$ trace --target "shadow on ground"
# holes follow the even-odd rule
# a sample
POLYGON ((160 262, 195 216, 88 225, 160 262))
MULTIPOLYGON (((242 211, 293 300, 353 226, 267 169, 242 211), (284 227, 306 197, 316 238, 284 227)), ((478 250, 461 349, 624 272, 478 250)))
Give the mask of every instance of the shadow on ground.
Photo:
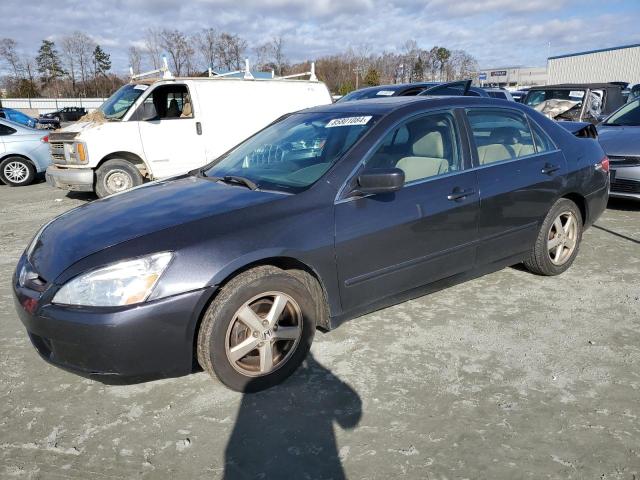
POLYGON ((244 395, 238 413, 236 422, 225 451, 225 463, 224 480, 267 478, 281 479, 320 478, 345 479, 346 475, 343 470, 334 432, 334 422, 344 429, 354 428, 359 422, 362 415, 361 399, 353 389, 320 364, 310 355, 294 376, 280 386, 258 393, 244 395))

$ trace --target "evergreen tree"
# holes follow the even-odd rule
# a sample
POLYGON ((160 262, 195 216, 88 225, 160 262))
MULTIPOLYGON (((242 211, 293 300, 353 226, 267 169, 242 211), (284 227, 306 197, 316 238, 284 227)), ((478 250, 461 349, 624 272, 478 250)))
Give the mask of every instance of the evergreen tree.
POLYGON ((60 77, 64 74, 58 52, 53 41, 43 40, 36 57, 39 74, 40 72, 46 84, 60 77))
POLYGON ((111 68, 110 55, 103 50, 99 45, 96 45, 93 54, 94 77, 101 75, 105 75, 111 68))
POLYGON ((363 81, 365 85, 370 86, 375 86, 380 85, 380 78, 379 74, 377 70, 373 68, 370 68, 367 72, 365 76, 363 81))

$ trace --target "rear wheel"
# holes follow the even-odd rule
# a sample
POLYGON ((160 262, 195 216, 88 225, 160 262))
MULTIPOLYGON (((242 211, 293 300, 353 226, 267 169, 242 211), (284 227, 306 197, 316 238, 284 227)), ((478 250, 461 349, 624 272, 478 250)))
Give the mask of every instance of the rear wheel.
POLYGON ((547 215, 539 232, 538 237, 529 258, 524 262, 526 267, 534 273, 551 276, 560 274, 567 270, 574 261, 579 249, 583 228, 582 216, 580 210, 574 202, 563 197, 555 203, 547 215))
POLYGON ((102 198, 128 190, 143 183, 143 178, 139 170, 130 162, 126 160, 117 159, 113 159, 107 161, 99 167, 96 173, 96 183, 95 190, 98 197, 102 198))
POLYGON ((35 177, 35 169, 31 162, 21 157, 9 157, 0 164, 0 175, 5 183, 11 186, 24 186, 32 183, 35 177))
POLYGON ((317 307, 311 294, 299 280, 285 271, 272 266, 262 266, 247 271, 230 280, 221 290, 206 312, 198 334, 197 350, 198 360, 203 369, 233 390, 250 392, 265 389, 280 383, 292 374, 306 357, 315 333, 317 307))

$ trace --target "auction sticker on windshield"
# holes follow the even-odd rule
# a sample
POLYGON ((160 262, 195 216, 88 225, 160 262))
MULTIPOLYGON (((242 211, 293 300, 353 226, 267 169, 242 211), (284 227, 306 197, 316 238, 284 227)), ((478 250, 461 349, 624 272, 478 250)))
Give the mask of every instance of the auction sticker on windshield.
POLYGON ((143 91, 147 89, 148 87, 148 85, 141 84, 134 86, 134 89, 139 90, 143 90, 143 91))
POLYGON ((392 96, 394 93, 394 91, 390 90, 381 90, 376 93, 377 96, 392 96))
POLYGON ((349 117, 333 119, 326 124, 325 128, 339 127, 343 126, 366 125, 373 116, 358 116, 356 117, 349 117))

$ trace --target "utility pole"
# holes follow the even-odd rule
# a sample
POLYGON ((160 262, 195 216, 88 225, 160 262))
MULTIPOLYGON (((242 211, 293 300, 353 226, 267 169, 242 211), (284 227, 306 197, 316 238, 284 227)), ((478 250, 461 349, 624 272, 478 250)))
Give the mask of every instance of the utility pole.
POLYGON ((355 73, 356 77, 355 89, 357 90, 359 86, 359 76, 362 72, 363 74, 363 68, 360 66, 356 67, 353 71, 355 73))

